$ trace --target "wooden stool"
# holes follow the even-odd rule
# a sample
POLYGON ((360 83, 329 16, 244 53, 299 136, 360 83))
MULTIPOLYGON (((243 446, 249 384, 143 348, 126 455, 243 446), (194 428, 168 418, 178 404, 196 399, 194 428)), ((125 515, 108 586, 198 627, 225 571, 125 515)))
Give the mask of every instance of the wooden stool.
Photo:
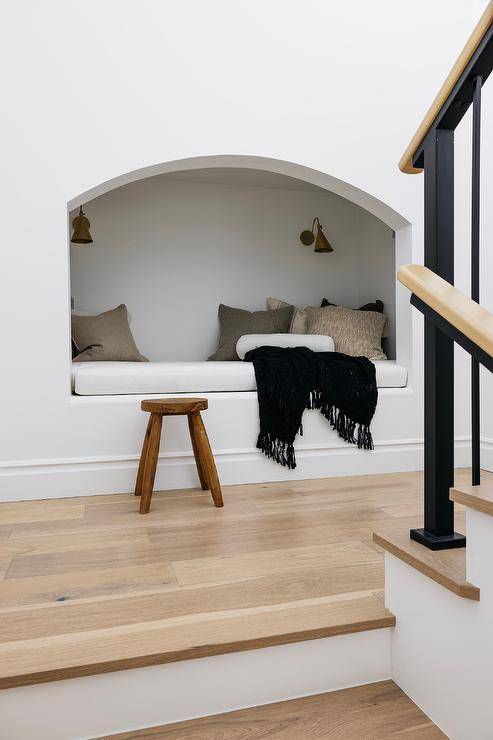
POLYGON ((223 507, 222 493, 214 459, 206 431, 200 412, 208 408, 208 401, 204 398, 166 398, 168 399, 144 400, 141 404, 141 410, 151 412, 144 440, 138 471, 135 490, 135 496, 141 496, 140 507, 140 513, 144 514, 149 512, 151 501, 159 451, 163 416, 187 415, 192 446, 202 490, 210 490, 216 507, 223 507))

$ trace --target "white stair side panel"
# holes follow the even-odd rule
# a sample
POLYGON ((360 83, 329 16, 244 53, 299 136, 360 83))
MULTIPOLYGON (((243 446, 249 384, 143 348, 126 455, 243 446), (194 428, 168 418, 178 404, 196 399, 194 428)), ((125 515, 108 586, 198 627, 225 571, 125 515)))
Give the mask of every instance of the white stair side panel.
MULTIPOLYGON (((493 663, 493 618, 482 589, 483 584, 475 582, 481 589, 480 602, 459 597, 391 554, 385 553, 386 588, 386 605, 396 617, 396 625, 392 632, 391 643, 392 678, 415 703, 453 740, 492 740, 493 704, 491 700, 491 674, 493 663)), ((471 535, 468 530, 468 547, 471 535)))

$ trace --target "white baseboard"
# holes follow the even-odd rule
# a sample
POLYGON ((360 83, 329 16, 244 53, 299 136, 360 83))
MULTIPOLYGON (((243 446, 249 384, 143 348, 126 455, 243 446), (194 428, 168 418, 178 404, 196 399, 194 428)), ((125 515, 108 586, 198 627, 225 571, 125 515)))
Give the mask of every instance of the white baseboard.
MULTIPOLYGON (((286 481, 314 478, 375 474, 420 470, 423 466, 423 440, 404 440, 376 441, 374 451, 360 451, 353 446, 336 443, 323 445, 297 446, 296 452, 298 467, 292 472, 269 460, 254 448, 218 450, 214 453, 221 481, 224 485, 261 482, 286 481)), ((133 490, 138 463, 138 455, 105 457, 94 456, 90 458, 30 460, 0 464, 0 501, 12 501, 129 492, 133 490)), ((187 451, 160 455, 155 488, 161 490, 197 487, 198 481, 194 460, 191 453, 187 451)), ((468 466, 470 458, 470 440, 466 437, 455 439, 455 463, 458 468, 468 466)), ((493 443, 487 451, 493 460, 493 443)))
POLYGON ((29 686, 0 691, 1 736, 18 740, 75 740, 92 738, 260 705, 374 682, 390 678, 390 629, 387 628, 186 661, 29 686))

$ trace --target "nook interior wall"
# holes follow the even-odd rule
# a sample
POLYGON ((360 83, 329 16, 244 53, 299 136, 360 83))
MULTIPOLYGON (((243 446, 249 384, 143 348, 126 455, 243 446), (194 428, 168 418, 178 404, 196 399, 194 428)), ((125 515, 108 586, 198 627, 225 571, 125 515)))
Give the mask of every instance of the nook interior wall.
POLYGON ((154 361, 203 360, 216 349, 218 333, 217 311, 219 302, 251 310, 264 310, 267 296, 275 296, 297 305, 319 305, 325 296, 331 302, 353 307, 377 298, 383 299, 390 326, 387 347, 390 357, 395 355, 395 285, 392 231, 386 224, 353 203, 330 192, 190 182, 164 177, 154 177, 121 187, 85 205, 95 242, 90 246, 71 245, 71 291, 76 308, 96 313, 125 302, 131 315, 132 330, 141 352, 154 361), (299 241, 300 230, 310 227, 314 216, 318 216, 335 251, 329 254, 317 254, 299 241))

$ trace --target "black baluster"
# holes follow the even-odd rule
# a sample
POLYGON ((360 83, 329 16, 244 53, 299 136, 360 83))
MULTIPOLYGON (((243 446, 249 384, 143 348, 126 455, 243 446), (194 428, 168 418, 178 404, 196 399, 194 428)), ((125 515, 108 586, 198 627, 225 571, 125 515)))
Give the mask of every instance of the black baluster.
MULTIPOLYGON (((472 203, 471 226, 471 298, 479 304, 480 292, 480 254, 479 250, 480 232, 480 146, 481 124, 481 96, 482 78, 479 74, 474 80, 473 108, 472 149, 472 203)), ((472 356, 471 361, 471 414, 472 456, 472 485, 480 485, 480 373, 478 360, 472 356)))

